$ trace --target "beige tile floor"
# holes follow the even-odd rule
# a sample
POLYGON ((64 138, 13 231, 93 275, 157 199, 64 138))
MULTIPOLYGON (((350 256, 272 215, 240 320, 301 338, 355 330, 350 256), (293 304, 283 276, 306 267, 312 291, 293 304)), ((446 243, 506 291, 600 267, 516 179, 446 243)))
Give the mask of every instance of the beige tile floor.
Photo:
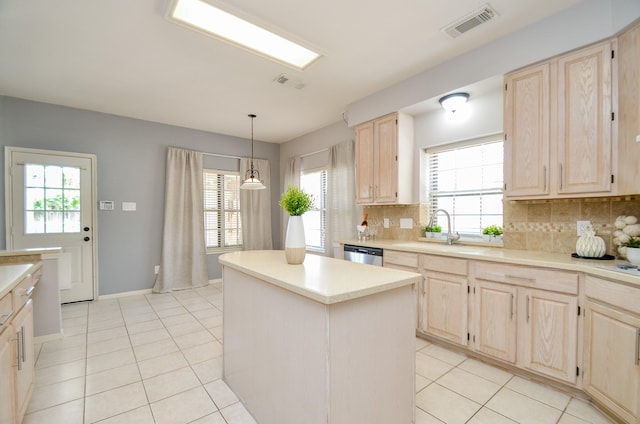
MULTIPOLYGON (((222 293, 220 284, 203 288, 164 294, 141 295, 62 306, 65 338, 36 345, 36 383, 24 423, 104 424, 129 423, 187 424, 248 424, 256 422, 222 380, 222 293)), ((443 423, 499 424, 504 423, 568 424, 605 423, 611 422, 587 403, 417 338, 416 343, 416 424, 443 423)))

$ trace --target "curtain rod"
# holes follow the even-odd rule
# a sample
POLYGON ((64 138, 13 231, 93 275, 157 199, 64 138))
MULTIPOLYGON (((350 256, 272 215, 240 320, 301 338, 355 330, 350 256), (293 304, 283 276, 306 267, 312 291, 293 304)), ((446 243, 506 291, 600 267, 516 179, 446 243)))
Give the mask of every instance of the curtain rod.
POLYGON ((230 155, 223 154, 219 154, 204 152, 199 152, 202 153, 204 155, 222 157, 222 158, 239 159, 243 159, 242 157, 230 155))

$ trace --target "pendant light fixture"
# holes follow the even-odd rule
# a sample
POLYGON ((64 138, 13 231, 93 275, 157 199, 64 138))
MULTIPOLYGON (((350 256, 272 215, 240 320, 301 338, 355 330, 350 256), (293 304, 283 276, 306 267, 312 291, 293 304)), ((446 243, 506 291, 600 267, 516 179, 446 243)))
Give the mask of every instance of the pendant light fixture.
POLYGON ((258 170, 254 168, 253 155, 254 157, 254 150, 253 121, 256 116, 255 114, 251 114, 247 115, 251 118, 251 156, 250 169, 246 171, 245 180, 240 187, 240 189, 247 190, 259 190, 267 188, 260 179, 260 176, 258 170))

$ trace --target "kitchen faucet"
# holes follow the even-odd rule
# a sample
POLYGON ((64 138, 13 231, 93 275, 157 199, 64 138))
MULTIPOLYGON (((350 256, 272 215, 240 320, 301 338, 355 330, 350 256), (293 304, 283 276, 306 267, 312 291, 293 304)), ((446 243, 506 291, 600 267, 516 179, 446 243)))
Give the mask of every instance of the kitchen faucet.
POLYGON ((446 215, 448 224, 447 241, 447 245, 452 245, 455 241, 459 240, 460 236, 456 231, 454 236, 452 228, 450 214, 446 210, 442 209, 437 209, 431 216, 429 222, 427 226, 432 227, 434 219, 438 213, 438 212, 442 212, 446 215))

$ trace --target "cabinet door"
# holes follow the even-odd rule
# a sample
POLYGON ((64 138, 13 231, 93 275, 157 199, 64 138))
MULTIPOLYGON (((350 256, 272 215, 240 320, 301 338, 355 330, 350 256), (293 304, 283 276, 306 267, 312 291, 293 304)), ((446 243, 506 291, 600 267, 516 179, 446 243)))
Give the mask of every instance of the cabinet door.
POLYGON ((397 142, 397 114, 391 114, 374 121, 374 146, 375 150, 374 157, 374 195, 376 203, 394 203, 397 199, 398 181, 397 142))
POLYGON ((606 42, 560 57, 558 61, 558 173, 557 190, 560 194, 575 193, 609 192, 611 188, 612 158, 611 132, 612 128, 612 106, 611 89, 612 85, 611 42, 606 42))
POLYGON ((504 99, 505 159, 504 171, 506 196, 527 196, 549 194, 549 157, 550 135, 549 119, 550 109, 550 63, 543 63, 508 75, 505 79, 505 86, 506 90, 504 99))
POLYGON ((519 333, 523 335, 522 346, 522 355, 523 366, 533 371, 575 384, 577 379, 577 312, 578 305, 577 296, 532 289, 521 289, 521 298, 524 303, 524 315, 519 333))
POLYGON ((356 159, 356 203, 372 203, 374 199, 374 129, 373 122, 370 122, 356 127, 356 141, 355 145, 356 159))
POLYGON ((13 334, 12 327, 0 329, 0 420, 0 424, 14 424, 14 391, 13 378, 15 359, 13 344, 16 342, 11 340, 13 334))
POLYGON ((13 320, 13 333, 18 339, 17 360, 21 366, 15 368, 15 399, 17 422, 22 422, 34 384, 34 367, 35 363, 34 350, 33 323, 33 305, 32 300, 29 300, 13 320))
POLYGON ((628 423, 637 422, 640 415, 640 367, 638 363, 638 348, 640 329, 640 318, 634 315, 627 314, 622 311, 587 301, 585 305, 585 351, 584 390, 628 423))
POLYGON ((476 325, 475 340, 475 350, 514 364, 516 360, 516 302, 517 290, 515 286, 481 280, 476 282, 475 295, 475 307, 474 312, 476 325))
POLYGON ((423 288, 425 293, 424 310, 425 332, 445 339, 463 346, 467 346, 467 334, 468 286, 467 279, 456 275, 433 272, 424 272, 423 288))

